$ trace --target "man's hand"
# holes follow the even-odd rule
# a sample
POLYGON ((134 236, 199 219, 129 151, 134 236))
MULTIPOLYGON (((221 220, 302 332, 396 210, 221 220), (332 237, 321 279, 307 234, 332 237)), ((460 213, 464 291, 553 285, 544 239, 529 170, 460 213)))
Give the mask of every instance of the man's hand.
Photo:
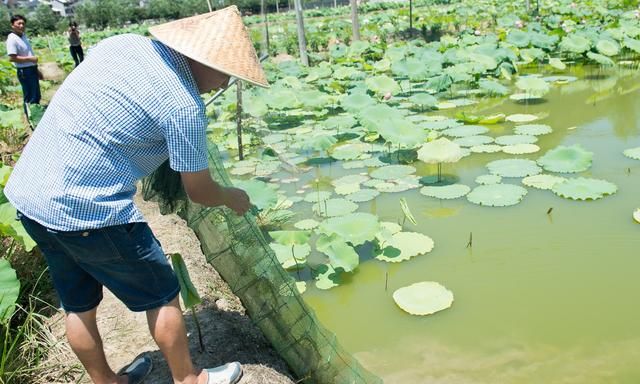
POLYGON ((250 209, 251 205, 249 197, 245 191, 241 189, 230 187, 223 188, 225 199, 224 205, 231 209, 239 215, 243 215, 250 209))

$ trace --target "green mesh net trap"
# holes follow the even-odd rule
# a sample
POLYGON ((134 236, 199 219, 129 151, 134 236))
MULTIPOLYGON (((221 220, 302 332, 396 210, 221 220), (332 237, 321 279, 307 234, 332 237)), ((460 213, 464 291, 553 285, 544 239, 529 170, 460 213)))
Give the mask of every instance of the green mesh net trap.
MULTIPOLYGON (((208 261, 222 276, 242 302, 251 318, 260 328, 279 354, 285 359, 296 374, 304 383, 335 384, 361 384, 382 383, 381 379, 364 369, 352 355, 341 347, 335 335, 323 327, 311 308, 306 304, 297 290, 294 280, 281 266, 251 213, 239 217, 227 208, 210 208, 187 202, 186 196, 182 188, 179 175, 165 164, 143 182, 143 195, 145 199, 157 201, 163 214, 175 211, 184 218, 199 238, 202 249, 208 261)), ((214 144, 209 145, 209 164, 212 178, 225 187, 232 185, 222 163, 220 154, 214 144)))

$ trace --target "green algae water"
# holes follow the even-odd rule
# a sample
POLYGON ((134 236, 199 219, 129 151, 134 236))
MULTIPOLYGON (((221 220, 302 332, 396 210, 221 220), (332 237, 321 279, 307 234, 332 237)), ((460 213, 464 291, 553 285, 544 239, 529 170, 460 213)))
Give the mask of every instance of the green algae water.
MULTIPOLYGON (((579 144, 594 155, 591 169, 568 177, 581 176, 607 180, 617 185, 617 193, 595 201, 573 201, 556 196, 550 191, 530 188, 522 203, 509 207, 482 207, 464 199, 442 200, 423 196, 416 190, 400 193, 383 193, 371 202, 361 203, 359 211, 375 213, 383 221, 402 222, 399 199, 404 196, 419 224, 404 223, 404 230, 425 233, 436 242, 432 252, 398 264, 373 260, 363 261, 348 282, 325 292, 310 285, 304 296, 322 321, 363 364, 387 383, 640 383, 640 225, 632 220, 632 212, 640 206, 640 162, 623 156, 624 149, 640 146, 640 80, 632 71, 601 75, 595 70, 575 82, 553 87, 542 103, 524 105, 508 99, 487 101, 488 108, 480 113, 548 113, 548 118, 534 122, 552 126, 553 133, 539 137, 540 152, 528 155, 474 154, 454 164, 444 164, 444 173, 458 175, 460 183, 475 187, 475 177, 488 173, 486 163, 501 158, 537 159, 555 146, 579 144), (393 290, 421 281, 437 281, 455 293, 453 307, 426 317, 409 315, 397 307, 392 298, 393 290)), ((513 122, 490 127, 492 136, 512 134, 513 122)), ((414 163, 420 176, 434 174, 435 167, 414 163)), ((521 185, 521 178, 502 178, 505 183, 521 185)))

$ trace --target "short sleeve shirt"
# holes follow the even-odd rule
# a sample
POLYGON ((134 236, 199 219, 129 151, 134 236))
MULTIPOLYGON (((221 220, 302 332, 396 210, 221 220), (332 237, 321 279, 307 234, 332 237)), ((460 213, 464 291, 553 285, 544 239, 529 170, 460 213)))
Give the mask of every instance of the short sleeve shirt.
POLYGON ((207 120, 203 103, 185 57, 157 41, 133 34, 126 34, 106 39, 97 45, 83 63, 70 74, 54 96, 42 119, 23 152, 5 188, 5 194, 14 206, 26 216, 51 229, 65 231, 85 230, 142 221, 143 217, 133 202, 137 181, 153 172, 158 166, 168 159, 172 169, 181 172, 197 172, 208 168, 206 137, 207 120))
MULTIPOLYGON (((20 36, 12 32, 8 36, 6 41, 7 55, 28 56, 35 56, 33 50, 29 41, 27 37, 24 33, 20 36)), ((37 64, 30 62, 26 63, 14 63, 16 68, 24 68, 34 66, 37 64)))

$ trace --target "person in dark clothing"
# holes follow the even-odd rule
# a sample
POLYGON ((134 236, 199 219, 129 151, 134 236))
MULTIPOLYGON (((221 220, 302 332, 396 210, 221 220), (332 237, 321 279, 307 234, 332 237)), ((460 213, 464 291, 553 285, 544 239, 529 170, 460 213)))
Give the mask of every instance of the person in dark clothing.
POLYGON ((76 68, 84 59, 84 54, 81 43, 80 34, 76 22, 69 22, 68 39, 70 47, 70 53, 75 63, 76 68))

